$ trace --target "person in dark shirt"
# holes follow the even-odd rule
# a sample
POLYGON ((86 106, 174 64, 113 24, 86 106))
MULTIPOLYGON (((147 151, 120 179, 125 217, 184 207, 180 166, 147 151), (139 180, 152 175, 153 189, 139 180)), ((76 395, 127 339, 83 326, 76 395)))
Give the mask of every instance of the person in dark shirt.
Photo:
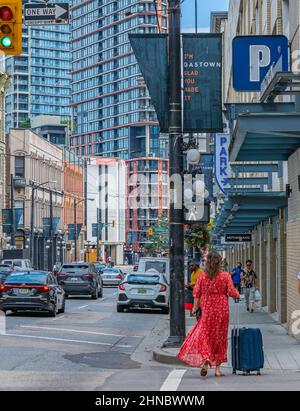
POLYGON ((243 286, 243 291, 245 298, 246 309, 252 313, 254 312, 255 295, 257 275, 253 269, 253 264, 252 260, 247 260, 246 265, 246 270, 245 268, 243 275, 242 273, 241 279, 243 286))
POLYGON ((231 271, 231 275, 233 282, 233 283, 235 287, 239 292, 240 294, 241 282, 241 277, 243 273, 244 275, 244 271, 242 268, 242 263, 240 262, 238 262, 236 267, 231 271))

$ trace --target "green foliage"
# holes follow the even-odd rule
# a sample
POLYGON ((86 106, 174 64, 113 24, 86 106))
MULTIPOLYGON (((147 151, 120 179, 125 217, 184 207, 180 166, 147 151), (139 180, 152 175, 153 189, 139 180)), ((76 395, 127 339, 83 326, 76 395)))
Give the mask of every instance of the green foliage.
POLYGON ((158 221, 157 225, 153 226, 153 235, 148 238, 149 243, 145 244, 144 248, 145 248, 148 256, 155 256, 163 254, 164 255, 168 254, 169 248, 169 226, 168 219, 161 217, 158 221))
POLYGON ((205 249, 210 247, 210 234, 214 223, 212 219, 211 221, 208 225, 202 226, 204 225, 194 225, 191 229, 189 236, 186 238, 186 242, 188 246, 194 247, 200 249, 205 249))
POLYGON ((29 118, 19 123, 19 128, 26 129, 32 128, 31 127, 31 121, 29 118))

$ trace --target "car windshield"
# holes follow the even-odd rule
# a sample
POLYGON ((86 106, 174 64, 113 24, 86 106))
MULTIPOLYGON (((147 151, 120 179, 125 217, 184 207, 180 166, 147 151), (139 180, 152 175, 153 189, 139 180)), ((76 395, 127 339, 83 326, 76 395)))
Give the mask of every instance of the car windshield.
POLYGON ((14 273, 10 275, 7 279, 5 283, 8 284, 22 284, 31 285, 40 284, 42 285, 46 283, 47 275, 47 273, 37 272, 33 273, 14 273))
POLYGON ((119 273, 119 270, 117 269, 105 269, 104 268, 103 273, 119 273))
POLYGON ((127 282, 130 284, 155 284, 159 283, 159 281, 160 277, 155 275, 156 276, 138 275, 129 275, 127 279, 127 282))
POLYGON ((150 269, 154 269, 158 272, 164 274, 166 273, 166 263, 161 261, 146 261, 145 266, 145 271, 149 271, 150 269))
POLYGON ((60 271, 60 272, 65 273, 88 273, 89 271, 89 266, 85 264, 81 265, 73 265, 69 264, 71 265, 63 265, 60 271))
POLYGON ((22 261, 20 260, 14 260, 13 262, 13 266, 14 265, 18 267, 22 267, 22 261))

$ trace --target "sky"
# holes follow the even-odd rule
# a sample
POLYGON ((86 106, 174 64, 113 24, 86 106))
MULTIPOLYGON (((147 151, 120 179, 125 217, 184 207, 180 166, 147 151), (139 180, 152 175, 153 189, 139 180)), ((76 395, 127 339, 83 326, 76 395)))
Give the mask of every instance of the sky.
MULTIPOLYGON (((228 9, 229 0, 197 0, 198 8, 198 32, 202 31, 207 32, 209 31, 210 23, 210 13, 213 11, 227 11, 228 9)), ((195 29, 195 0, 184 0, 181 6, 182 20, 182 31, 189 32, 193 32, 195 29)))

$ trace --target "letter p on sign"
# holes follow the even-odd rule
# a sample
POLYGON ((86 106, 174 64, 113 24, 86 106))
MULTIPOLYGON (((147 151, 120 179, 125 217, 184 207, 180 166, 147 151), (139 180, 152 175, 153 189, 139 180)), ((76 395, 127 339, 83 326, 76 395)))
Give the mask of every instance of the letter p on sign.
POLYGON ((269 66, 271 62, 271 52, 269 47, 262 45, 253 45, 251 46, 250 47, 250 81, 253 82, 259 82, 261 78, 261 68, 264 68, 269 66))
POLYGON ((233 39, 233 59, 232 63, 233 69, 233 87, 236 91, 255 92, 261 92, 261 86, 271 66, 282 62, 282 71, 285 72, 289 70, 289 55, 288 40, 285 36, 277 35, 271 36, 267 35, 257 36, 238 36, 233 39))

